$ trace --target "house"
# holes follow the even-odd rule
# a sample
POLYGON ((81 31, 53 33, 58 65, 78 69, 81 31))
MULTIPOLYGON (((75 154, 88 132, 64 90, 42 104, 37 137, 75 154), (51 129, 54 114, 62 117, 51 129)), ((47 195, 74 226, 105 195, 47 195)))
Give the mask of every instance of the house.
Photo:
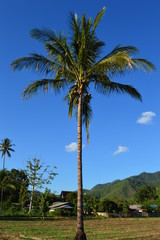
POLYGON ((141 210, 142 205, 137 204, 135 205, 130 205, 129 207, 130 211, 135 212, 139 212, 139 210, 141 210))
POLYGON ((143 208, 142 209, 142 205, 130 205, 129 207, 131 216, 137 216, 138 217, 139 216, 148 217, 148 210, 143 208))
POLYGON ((72 193, 74 192, 71 191, 61 191, 60 198, 61 196, 61 198, 66 200, 67 194, 72 193))
POLYGON ((62 209, 73 210, 74 208, 72 204, 68 202, 54 202, 50 207, 49 205, 49 210, 50 208, 49 212, 52 212, 56 210, 57 209, 62 209))

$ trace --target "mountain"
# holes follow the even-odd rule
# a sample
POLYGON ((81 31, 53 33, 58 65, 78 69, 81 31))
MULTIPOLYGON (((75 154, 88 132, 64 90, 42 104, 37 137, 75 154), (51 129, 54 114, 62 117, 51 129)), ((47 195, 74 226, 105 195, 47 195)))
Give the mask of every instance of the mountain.
POLYGON ((117 197, 117 198, 130 199, 134 197, 136 190, 142 186, 147 185, 156 187, 157 190, 160 191, 160 171, 158 172, 152 173, 148 173, 144 172, 139 175, 135 176, 132 176, 123 180, 118 180, 108 183, 103 184, 99 184, 95 186, 90 190, 85 191, 87 195, 92 196, 96 196, 100 198, 109 198, 111 199, 117 197))

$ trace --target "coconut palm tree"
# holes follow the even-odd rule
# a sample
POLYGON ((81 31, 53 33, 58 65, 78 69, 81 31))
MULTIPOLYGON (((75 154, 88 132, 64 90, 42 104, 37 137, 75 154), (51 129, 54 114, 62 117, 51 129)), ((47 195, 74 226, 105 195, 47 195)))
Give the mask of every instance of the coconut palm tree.
POLYGON ((100 41, 96 35, 96 29, 104 14, 106 8, 103 8, 97 15, 94 21, 90 18, 86 19, 85 12, 80 19, 76 14, 70 13, 70 37, 68 38, 63 34, 57 34, 52 30, 44 28, 36 28, 31 31, 31 37, 39 41, 44 45, 46 52, 45 56, 40 54, 34 53, 28 56, 20 58, 12 62, 11 66, 13 70, 30 69, 44 74, 44 78, 30 83, 25 89, 22 94, 24 98, 29 98, 42 91, 46 92, 52 89, 56 92, 67 89, 67 93, 64 99, 67 101, 69 109, 68 113, 69 117, 72 117, 73 110, 75 110, 78 126, 77 154, 78 164, 78 189, 77 212, 77 231, 75 239, 86 239, 83 223, 83 209, 82 160, 82 124, 85 125, 87 132, 87 138, 89 141, 89 126, 92 115, 91 102, 92 97, 90 88, 93 84, 96 90, 104 94, 109 94, 113 92, 120 93, 125 93, 136 99, 141 100, 141 95, 134 87, 113 81, 112 78, 124 74, 133 70, 142 70, 149 71, 154 68, 153 64, 145 59, 138 59, 131 56, 139 51, 134 46, 116 46, 109 54, 105 54, 102 58, 101 52, 104 42, 100 41))
POLYGON ((15 146, 10 139, 6 138, 5 139, 4 138, 0 144, 0 150, 2 153, 1 157, 3 158, 3 171, 5 168, 5 159, 6 153, 8 157, 11 157, 11 152, 10 154, 11 150, 13 152, 15 151, 11 148, 14 146, 15 146))
MULTIPOLYGON (((12 144, 11 140, 7 138, 5 138, 5 140, 4 138, 0 144, 0 150, 2 153, 1 157, 3 158, 3 170, 5 170, 5 159, 6 153, 8 157, 11 157, 11 152, 10 154, 11 150, 13 152, 15 151, 11 148, 15 145, 13 144, 12 144)), ((1 198, 0 209, 0 213, 2 212, 2 208, 3 196, 3 185, 1 188, 1 198)))

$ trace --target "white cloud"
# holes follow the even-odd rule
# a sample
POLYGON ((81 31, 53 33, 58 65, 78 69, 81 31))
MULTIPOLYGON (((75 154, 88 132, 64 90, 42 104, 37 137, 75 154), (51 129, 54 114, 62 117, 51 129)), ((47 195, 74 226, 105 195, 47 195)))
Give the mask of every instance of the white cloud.
MULTIPOLYGON (((76 152, 77 150, 77 143, 75 142, 74 142, 70 143, 70 144, 65 146, 66 153, 67 152, 76 152)), ((84 146, 86 145, 82 144, 82 148, 86 147, 84 146)))
POLYGON ((118 148, 114 153, 113 151, 113 155, 115 155, 120 154, 120 153, 129 151, 129 148, 125 146, 118 146, 118 148))
POLYGON ((151 122, 154 116, 155 118, 156 114, 154 112, 150 111, 147 112, 145 112, 141 113, 141 117, 139 119, 138 117, 137 123, 142 124, 147 124, 151 123, 151 122))

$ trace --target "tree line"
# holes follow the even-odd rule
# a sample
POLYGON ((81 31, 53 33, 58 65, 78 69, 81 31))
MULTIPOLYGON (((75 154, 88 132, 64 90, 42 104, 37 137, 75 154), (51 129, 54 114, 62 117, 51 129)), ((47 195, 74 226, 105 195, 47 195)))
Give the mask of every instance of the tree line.
MULTIPOLYGON (((4 188, 3 189, 4 193, 3 204, 3 208, 2 215, 13 216, 29 215, 30 216, 34 215, 35 216, 76 216, 77 212, 77 192, 68 193, 65 200, 56 194, 52 193, 50 189, 46 188, 44 192, 39 191, 46 183, 47 178, 43 178, 43 175, 41 175, 41 180, 39 180, 39 171, 35 175, 35 181, 33 182, 33 174, 35 170, 28 174, 26 170, 20 170, 16 169, 8 170, 5 169, 0 171, 0 189, 4 188), (73 211, 61 209, 57 209, 54 213, 49 213, 49 206, 58 201, 66 201, 72 204, 74 208, 73 211)), ((143 209, 144 208, 149 211, 160 212, 160 198, 157 193, 156 188, 152 186, 143 186, 137 190, 134 198, 130 200, 114 198, 110 199, 106 198, 99 199, 99 197, 94 197, 84 194, 83 199, 83 210, 84 214, 89 215, 96 216, 97 212, 118 213, 129 213, 129 204, 141 204, 143 209)), ((39 165, 40 161, 34 158, 32 165, 32 168, 35 162, 39 165)))

